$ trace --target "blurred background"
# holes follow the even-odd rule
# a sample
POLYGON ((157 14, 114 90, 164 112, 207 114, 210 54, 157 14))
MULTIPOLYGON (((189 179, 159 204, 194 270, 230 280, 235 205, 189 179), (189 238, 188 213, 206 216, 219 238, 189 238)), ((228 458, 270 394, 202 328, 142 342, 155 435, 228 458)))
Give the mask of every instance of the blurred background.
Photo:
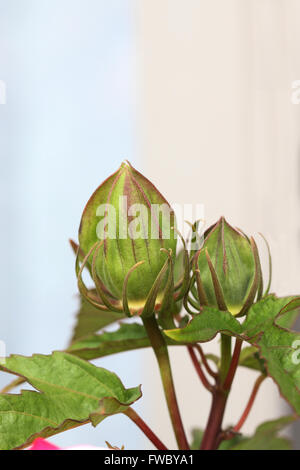
MULTIPOLYGON (((2 248, 0 338, 6 344, 7 354, 47 353, 67 346, 77 306, 74 258, 67 240, 76 236, 83 207, 94 189, 127 158, 153 181, 172 203, 204 204, 207 225, 223 215, 233 224, 252 234, 263 232, 270 242, 274 260, 273 290, 282 295, 299 293, 300 219, 299 151, 300 135, 300 105, 293 86, 300 76, 299 0, 153 0, 0 0, 0 81, 6 85, 6 98, 0 106, 0 201, 2 217, 1 244, 2 248)), ((170 447, 174 444, 157 372, 151 351, 139 351, 103 359, 96 362, 116 372, 128 387, 143 383, 144 398, 135 407, 170 447)), ((130 448, 152 448, 141 434, 123 415, 105 420, 96 430, 88 426, 54 437, 53 442, 65 445, 80 443, 103 445, 105 440, 130 448)), ((188 430, 206 423, 210 397, 200 389, 185 351, 171 351, 180 403, 188 430)), ((252 432, 261 421, 284 414, 287 410, 271 380, 266 380, 245 428, 245 432, 252 432)), ((244 370, 237 378, 225 422, 230 425, 238 418, 255 376, 244 370)), ((300 449, 300 430, 293 429, 295 444, 300 449)), ((0 387, 7 382, 7 377, 0 374, 0 387)), ((213 351, 217 343, 206 350, 213 351)))

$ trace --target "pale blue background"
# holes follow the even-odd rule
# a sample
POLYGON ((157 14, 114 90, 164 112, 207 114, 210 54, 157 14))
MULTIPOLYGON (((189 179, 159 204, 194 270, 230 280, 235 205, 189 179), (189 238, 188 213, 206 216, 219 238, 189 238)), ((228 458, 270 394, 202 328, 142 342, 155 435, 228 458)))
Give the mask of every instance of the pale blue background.
MULTIPOLYGON (((85 203, 95 188, 127 158, 137 164, 134 152, 134 116, 135 86, 134 39, 130 0, 0 0, 0 79, 5 81, 7 86, 7 105, 0 105, 0 182, 1 226, 0 237, 2 266, 0 275, 1 303, 0 338, 6 342, 8 353, 31 354, 35 352, 46 353, 66 346, 74 320, 76 284, 74 272, 74 258, 68 243, 68 237, 76 238, 81 214, 85 203)), ((105 420, 96 430, 86 426, 56 437, 52 441, 67 445, 82 443, 102 445, 106 439, 115 445, 126 444, 126 448, 142 448, 145 442, 144 437, 125 417, 119 416, 105 420)), ((118 373, 127 386, 135 386, 142 382, 140 356, 129 354, 101 360, 100 364, 118 373)), ((0 386, 7 382, 7 376, 0 375, 0 386)))

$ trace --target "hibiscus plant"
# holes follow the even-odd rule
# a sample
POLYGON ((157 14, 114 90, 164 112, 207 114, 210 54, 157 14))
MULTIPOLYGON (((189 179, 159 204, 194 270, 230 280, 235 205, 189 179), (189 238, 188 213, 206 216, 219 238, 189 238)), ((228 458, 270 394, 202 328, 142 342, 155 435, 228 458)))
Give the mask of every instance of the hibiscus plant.
POLYGON ((0 450, 28 448, 37 439, 46 438, 88 423, 96 426, 111 415, 122 413, 135 423, 158 450, 168 450, 159 437, 159 417, 154 431, 134 409, 135 402, 143 398, 140 387, 126 389, 120 379, 112 372, 94 365, 91 361, 109 355, 142 348, 152 348, 157 360, 172 427, 179 450, 196 449, 208 450, 223 449, 290 449, 291 443, 280 434, 281 429, 296 420, 300 412, 300 334, 291 329, 299 313, 300 296, 279 297, 271 292, 271 256, 267 283, 263 278, 259 252, 254 238, 231 226, 223 217, 204 232, 200 221, 190 221, 190 237, 183 236, 171 207, 154 185, 125 161, 118 170, 101 184, 85 206, 80 225, 78 242, 70 242, 75 254, 80 306, 72 339, 67 349, 47 355, 36 354, 30 357, 11 355, 1 362, 0 370, 17 377, 0 393, 0 450), (208 420, 204 430, 195 430, 190 440, 178 404, 169 357, 169 347, 187 348, 196 373, 212 398, 208 420), (292 406, 291 415, 260 424, 253 436, 244 436, 242 428, 250 412, 261 384, 267 377, 271 377, 283 398, 292 406), (227 428, 223 424, 224 413, 238 366, 256 371, 257 378, 245 400, 245 407, 238 422, 227 428), (217 336, 221 347, 219 355, 208 353, 206 343, 212 341, 217 336), (34 389, 11 394, 14 387, 26 382, 34 389), (106 330, 116 322, 116 328, 106 330))

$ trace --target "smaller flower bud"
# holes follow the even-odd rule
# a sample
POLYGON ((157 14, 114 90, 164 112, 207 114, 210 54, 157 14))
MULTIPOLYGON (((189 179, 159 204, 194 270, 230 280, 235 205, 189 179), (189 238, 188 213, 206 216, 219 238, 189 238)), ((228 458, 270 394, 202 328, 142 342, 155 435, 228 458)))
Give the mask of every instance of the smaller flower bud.
POLYGON ((203 246, 197 253, 194 259, 194 266, 196 282, 196 287, 194 290, 201 306, 207 305, 216 307, 222 310, 227 310, 234 315, 240 316, 246 313, 254 301, 256 296, 260 298, 262 294, 262 278, 261 267, 257 247, 253 238, 250 239, 240 231, 230 226, 223 217, 218 222, 207 231, 203 246))

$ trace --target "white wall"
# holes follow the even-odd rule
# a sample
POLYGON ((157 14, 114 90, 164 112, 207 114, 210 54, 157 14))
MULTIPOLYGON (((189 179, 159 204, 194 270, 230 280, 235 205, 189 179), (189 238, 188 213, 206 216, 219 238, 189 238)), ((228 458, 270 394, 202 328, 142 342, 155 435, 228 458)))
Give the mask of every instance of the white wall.
MULTIPOLYGON (((186 203, 204 203, 207 222, 212 224, 222 213, 233 224, 252 234, 263 232, 271 243, 274 261, 274 276, 273 289, 280 294, 296 293, 299 289, 299 256, 300 252, 299 233, 299 106, 291 104, 291 82, 300 78, 300 35, 297 23, 300 12, 300 1, 280 0, 188 0, 137 0, 136 4, 138 61, 139 68, 138 153, 142 156, 147 174, 171 201, 186 203)), ((192 380, 192 370, 185 352, 173 351, 172 356, 182 409, 188 428, 199 424, 204 425, 208 411, 209 399, 196 380, 192 380)), ((281 411, 278 393, 272 382, 267 380, 244 429, 250 433, 261 420, 277 416, 281 411)), ((232 424, 239 416, 255 375, 244 371, 236 378, 233 395, 225 421, 232 424)), ((160 388, 155 396, 156 404, 151 418, 154 424, 159 419, 160 432, 168 444, 173 442, 160 388)), ((149 383, 158 385, 158 374, 153 378, 152 373, 149 383)), ((149 358, 148 369, 154 367, 154 361, 149 358)))

